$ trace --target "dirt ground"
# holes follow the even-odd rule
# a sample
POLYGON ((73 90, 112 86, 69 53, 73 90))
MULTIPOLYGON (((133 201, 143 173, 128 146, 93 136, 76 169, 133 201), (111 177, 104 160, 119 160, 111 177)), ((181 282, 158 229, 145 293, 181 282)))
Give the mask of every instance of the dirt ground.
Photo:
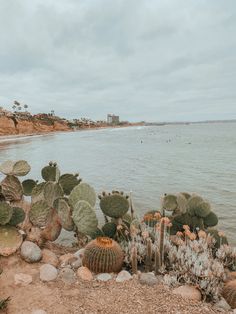
POLYGON ((125 313, 134 314, 140 313, 144 314, 159 313, 177 313, 181 314, 188 313, 194 314, 203 313, 217 313, 210 304, 199 302, 191 302, 173 294, 169 288, 162 285, 157 285, 153 287, 145 286, 140 284, 137 279, 122 283, 117 283, 113 280, 109 282, 99 282, 95 280, 91 282, 84 282, 79 279, 73 285, 67 285, 58 280, 54 282, 46 283, 41 282, 39 278, 39 267, 43 264, 29 264, 23 261, 17 256, 13 256, 8 259, 4 258, 0 261, 4 271, 0 277, 0 299, 10 296, 11 299, 7 309, 1 312, 12 314, 31 314, 33 310, 40 309, 44 310, 49 314, 68 314, 66 313, 101 314, 121 314, 125 313), (23 273, 32 275, 34 281, 26 286, 16 286, 14 282, 14 275, 17 273, 23 273))

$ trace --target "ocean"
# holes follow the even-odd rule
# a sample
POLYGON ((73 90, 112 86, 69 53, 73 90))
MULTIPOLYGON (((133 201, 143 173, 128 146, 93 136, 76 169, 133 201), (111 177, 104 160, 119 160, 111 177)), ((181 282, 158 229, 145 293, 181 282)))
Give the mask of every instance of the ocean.
POLYGON ((217 123, 205 124, 196 124, 134 127, 78 131, 71 133, 56 133, 47 135, 0 140, 0 161, 26 159, 33 169, 27 177, 40 179, 41 168, 51 160, 56 161, 60 167, 61 172, 79 172, 82 179, 93 186, 98 194, 104 191, 121 190, 127 193, 132 192, 134 206, 139 217, 147 210, 160 209, 160 198, 165 193, 174 193, 184 191, 198 193, 212 203, 212 209, 219 215, 219 229, 225 232, 231 244, 236 245, 236 123, 217 123))

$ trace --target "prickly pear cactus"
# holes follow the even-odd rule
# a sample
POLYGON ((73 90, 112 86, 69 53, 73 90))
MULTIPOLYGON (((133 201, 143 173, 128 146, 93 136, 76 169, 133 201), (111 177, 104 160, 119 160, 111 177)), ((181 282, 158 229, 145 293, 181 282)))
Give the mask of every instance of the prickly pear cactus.
POLYGON ((28 180, 25 180, 22 182, 23 192, 25 196, 31 196, 32 194, 32 192, 34 188, 37 184, 37 182, 31 179, 26 179, 28 180))
POLYGON ((117 225, 113 222, 109 222, 105 224, 104 224, 102 228, 102 230, 105 236, 109 237, 110 238, 114 238, 116 234, 117 229, 117 225))
POLYGON ((47 203, 44 201, 39 201, 35 203, 34 203, 31 208, 29 212, 29 218, 33 225, 39 227, 45 227, 47 224, 48 220, 50 216, 50 212, 51 210, 47 203))
POLYGON ((66 199, 64 198, 58 198, 54 203, 53 207, 56 208, 58 217, 61 224, 64 229, 68 231, 73 231, 75 226, 72 217, 72 212, 70 207, 66 199))
POLYGON ((52 182, 47 182, 44 187, 44 192, 43 190, 44 196, 44 198, 47 203, 50 207, 52 207, 54 202, 56 199, 64 196, 64 193, 61 187, 58 183, 52 182))
POLYGON ((82 200, 87 202, 93 207, 95 206, 96 200, 96 195, 95 191, 89 184, 85 183, 80 183, 79 185, 75 186, 69 196, 69 202, 72 207, 74 207, 78 201, 82 201, 82 200))
POLYGON ((202 197, 198 195, 195 194, 193 195, 188 199, 188 203, 187 205, 189 214, 193 216, 195 215, 195 210, 199 205, 200 203, 204 201, 202 197))
POLYGON ((25 220, 25 215, 26 217, 24 210, 22 208, 18 207, 13 207, 13 211, 12 216, 8 224, 14 226, 16 226, 21 223, 25 220))
POLYGON ((109 273, 113 272, 117 273, 121 270, 123 263, 124 255, 121 248, 117 242, 107 237, 99 237, 96 239, 91 241, 85 248, 83 260, 82 262, 84 266, 88 267, 92 272, 99 273, 109 273))
POLYGON ((60 172, 59 168, 58 168, 56 163, 50 162, 48 166, 44 167, 41 172, 42 178, 46 181, 58 181, 58 180, 60 176, 60 172))
POLYGON ((73 208, 72 218, 79 232, 80 232, 86 235, 90 235, 94 233, 94 231, 96 231, 98 225, 98 221, 94 210, 88 202, 84 201, 80 201, 76 203, 76 204, 73 208))
POLYGON ((104 193, 103 194, 102 196, 99 196, 100 200, 100 207, 104 215, 114 218, 120 218, 124 216, 128 211, 129 209, 129 205, 128 196, 124 196, 124 195, 118 192, 113 192, 112 194, 108 194, 104 193))
POLYGON ((36 202, 44 200, 44 188, 46 184, 46 182, 42 182, 42 183, 36 185, 32 190, 31 196, 31 200, 32 204, 36 203, 36 202))
POLYGON ((6 225, 10 220, 12 216, 13 212, 13 208, 11 208, 9 204, 3 201, 1 201, 0 204, 0 225, 6 225))
POLYGON ((207 228, 209 227, 213 227, 217 225, 218 223, 218 219, 217 215, 213 212, 210 212, 207 216, 203 218, 203 222, 205 227, 207 228))
POLYGON ((225 235, 221 235, 221 234, 217 229, 209 228, 207 231, 207 233, 211 235, 214 239, 215 240, 214 247, 218 249, 219 248, 221 247, 219 246, 226 244, 224 245, 228 245, 228 241, 226 236, 225 235))
POLYGON ((23 189, 21 183, 18 178, 13 175, 7 175, 1 183, 2 193, 7 201, 19 201, 22 199, 23 193, 23 189))
POLYGON ((63 188, 64 194, 69 195, 76 185, 77 186, 81 181, 82 180, 78 178, 78 174, 75 175, 71 174, 64 174, 60 176, 59 181, 58 181, 62 188, 63 188))
POLYGON ((4 256, 8 256, 14 253, 19 249, 21 245, 23 240, 22 236, 15 227, 11 226, 1 226, 0 229, 0 255, 4 256))
POLYGON ((178 205, 177 200, 177 196, 172 194, 165 194, 163 199, 162 202, 162 208, 168 211, 175 211, 173 210, 177 209, 178 205))
POLYGON ((27 175, 30 172, 31 168, 29 164, 25 161, 24 160, 20 160, 16 162, 11 161, 7 161, 0 165, 0 172, 1 172, 6 175, 23 176, 27 175))
POLYGON ((43 230, 41 234, 42 238, 43 238, 48 241, 54 241, 59 237, 62 227, 58 216, 55 210, 53 209, 50 213, 50 215, 46 226, 43 230))

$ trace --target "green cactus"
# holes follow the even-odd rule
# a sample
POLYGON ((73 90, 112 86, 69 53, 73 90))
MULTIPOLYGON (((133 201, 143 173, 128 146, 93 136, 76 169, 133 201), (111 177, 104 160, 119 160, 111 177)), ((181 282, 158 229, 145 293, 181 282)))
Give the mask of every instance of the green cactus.
POLYGON ((58 198, 58 199, 54 201, 53 207, 56 208, 59 219, 62 226, 62 228, 63 228, 68 231, 73 231, 75 226, 71 216, 72 216, 72 212, 70 207, 67 201, 67 199, 63 198, 58 198))
POLYGON ((20 247, 23 241, 22 235, 21 235, 15 227, 6 225, 7 226, 1 226, 0 229, 0 255, 4 256, 8 256, 16 252, 20 247))
POLYGON ((47 203, 46 201, 39 201, 35 203, 34 203, 31 208, 29 212, 29 218, 33 225, 39 227, 45 227, 47 224, 48 220, 50 216, 50 208, 47 203))
POLYGON ((10 220, 8 224, 14 226, 16 226, 21 223, 25 220, 25 215, 26 217, 24 210, 21 208, 17 207, 13 207, 13 212, 10 220))
POLYGON ((7 201, 19 201, 22 199, 23 193, 23 189, 21 183, 18 178, 13 175, 7 175, 1 183, 2 193, 7 201))
POLYGON ((192 216, 196 215, 195 214, 195 210, 199 205, 201 203, 204 201, 202 197, 198 195, 192 195, 188 200, 187 206, 188 210, 188 213, 192 216))
POLYGON ((96 239, 96 238, 105 236, 102 230, 98 228, 94 231, 94 232, 90 234, 90 236, 92 239, 96 239))
POLYGON ((176 198, 177 204, 177 209, 174 210, 177 211, 179 212, 177 213, 186 213, 187 209, 187 200, 185 196, 186 195, 181 194, 183 193, 178 193, 176 196, 177 200, 176 198))
POLYGON ((120 193, 115 192, 115 193, 106 195, 106 194, 100 197, 100 207, 103 213, 107 216, 114 218, 120 218, 122 217, 128 212, 129 208, 129 202, 127 198, 127 196, 125 196, 120 193))
POLYGON ((25 180, 22 182, 23 192, 25 196, 31 196, 32 194, 32 192, 34 188, 37 184, 37 182, 31 179, 26 179, 28 180, 25 180))
POLYGON ((89 268, 92 272, 99 273, 109 273, 113 272, 118 273, 121 269, 123 264, 123 260, 124 256, 121 248, 117 242, 109 238, 105 237, 98 237, 97 239, 93 240, 85 247, 84 256, 82 261, 83 265, 89 268))
POLYGON ((44 200, 44 188, 46 184, 46 182, 44 182, 37 184, 33 189, 31 195, 31 200, 32 204, 36 203, 36 202, 44 200))
POLYGON ((131 249, 131 262, 132 274, 137 274, 138 268, 137 252, 137 247, 134 245, 131 249))
POLYGON ((69 202, 72 207, 74 207, 78 201, 85 201, 89 203, 92 207, 94 207, 96 202, 96 195, 95 191, 89 184, 85 183, 80 183, 79 185, 75 186, 69 196, 69 202))
POLYGON ((41 172, 42 178, 46 181, 51 181, 53 182, 58 181, 58 180, 60 176, 60 172, 59 168, 58 168, 56 163, 54 163, 50 162, 49 165, 44 167, 41 172))
POLYGON ((61 232, 62 226, 61 226, 59 218, 55 209, 52 209, 50 212, 47 222, 47 223, 41 234, 41 236, 44 240, 51 241, 55 241, 59 236, 61 232))
POLYGON ((72 218, 79 232, 80 232, 86 235, 92 235, 96 230, 98 225, 98 221, 94 210, 88 202, 84 201, 78 201, 74 207, 73 206, 72 218))
POLYGON ((177 209, 178 205, 177 200, 177 196, 172 194, 165 194, 165 195, 162 202, 162 209, 169 211, 175 211, 173 210, 177 209))
POLYGON ((76 185, 77 186, 81 181, 81 179, 78 179, 78 175, 68 174, 62 174, 64 175, 60 176, 59 181, 58 181, 60 185, 61 185, 63 189, 65 194, 68 195, 69 195, 76 185))
POLYGON ((6 225, 10 220, 12 216, 13 212, 13 208, 11 208, 9 204, 3 201, 1 201, 0 204, 0 225, 6 225))
POLYGON ((203 218, 203 222, 205 227, 207 228, 209 227, 213 227, 217 225, 218 223, 218 219, 217 215, 213 212, 210 212, 207 216, 203 218))
POLYGON ((23 160, 21 160, 16 162, 8 161, 4 162, 0 167, 0 172, 1 172, 6 175, 23 176, 27 175, 30 172, 31 168, 29 164, 25 161, 23 160))
POLYGON ((114 238, 116 234, 117 229, 117 225, 113 222, 109 222, 105 224, 104 224, 102 228, 102 230, 105 236, 109 237, 110 238, 114 238))
POLYGON ((192 195, 186 192, 181 192, 182 195, 188 200, 191 196, 192 195))
POLYGON ((64 193, 61 187, 58 183, 52 182, 47 182, 44 187, 44 192, 43 190, 44 196, 44 198, 48 205, 48 206, 52 207, 54 202, 56 199, 64 196, 64 193))
POLYGON ((152 270, 153 263, 152 262, 152 242, 151 238, 148 238, 147 240, 146 251, 145 268, 147 272, 151 272, 152 270))
POLYGON ((220 248, 221 245, 228 245, 228 241, 226 236, 221 236, 219 235, 219 231, 217 229, 209 228, 207 231, 207 233, 211 235, 214 238, 215 242, 214 246, 216 249, 220 248))

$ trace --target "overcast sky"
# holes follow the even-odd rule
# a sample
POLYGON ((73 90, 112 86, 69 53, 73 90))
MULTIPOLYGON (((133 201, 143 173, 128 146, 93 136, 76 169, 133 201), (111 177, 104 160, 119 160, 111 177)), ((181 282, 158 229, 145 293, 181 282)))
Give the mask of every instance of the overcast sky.
POLYGON ((168 121, 218 119, 227 119, 236 118, 236 0, 230 0, 71 0, 0 0, 0 105, 11 109, 14 100, 28 104, 32 112, 48 112, 53 108, 57 114, 70 118, 83 116, 95 119, 104 119, 107 113, 116 113, 124 120, 168 121))

